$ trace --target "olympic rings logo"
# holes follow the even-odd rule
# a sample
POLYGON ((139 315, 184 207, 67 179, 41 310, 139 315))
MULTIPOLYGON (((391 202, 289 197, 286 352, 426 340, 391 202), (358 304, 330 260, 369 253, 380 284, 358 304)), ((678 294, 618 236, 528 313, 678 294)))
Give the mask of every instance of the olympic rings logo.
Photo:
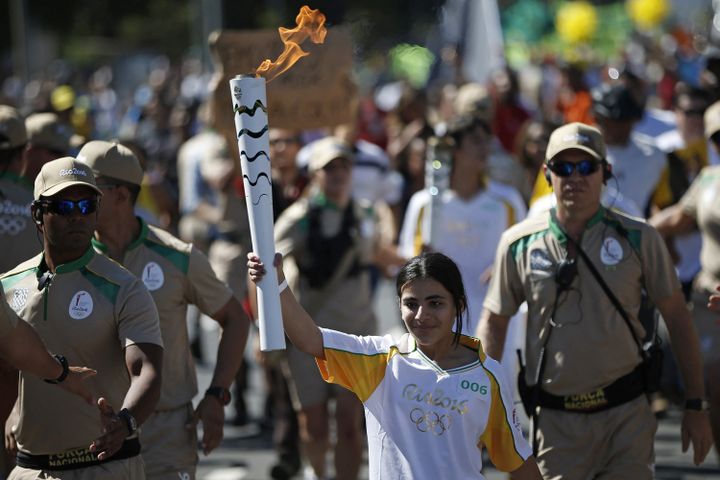
POLYGON ((27 219, 18 217, 10 217, 6 216, 4 217, 0 217, 0 235, 7 235, 16 236, 26 228, 27 224, 27 219))
POLYGON ((449 414, 444 414, 440 415, 437 413, 432 411, 426 412, 416 406, 409 414, 411 422, 415 424, 418 431, 425 433, 426 432, 430 432, 437 436, 443 435, 450 427, 452 418, 449 414))

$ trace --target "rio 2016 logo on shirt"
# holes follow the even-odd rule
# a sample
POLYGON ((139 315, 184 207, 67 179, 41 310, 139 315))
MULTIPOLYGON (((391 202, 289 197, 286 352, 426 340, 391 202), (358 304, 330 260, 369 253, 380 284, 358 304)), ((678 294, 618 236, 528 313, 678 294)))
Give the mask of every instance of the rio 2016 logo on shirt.
POLYGON ((83 290, 73 295, 69 307, 69 315, 74 319, 80 320, 88 317, 92 313, 94 304, 91 296, 88 292, 83 290))
POLYGON ((433 411, 426 411, 417 407, 410 412, 410 421, 415 424, 417 430, 423 433, 429 432, 437 436, 443 435, 451 426, 452 417, 448 414, 439 414, 433 411))
POLYGON ((624 252, 622 247, 618 241, 612 237, 608 237, 603 240, 600 255, 602 263, 607 266, 613 266, 618 264, 622 260, 624 252))
POLYGON ((142 276, 141 278, 147 289, 151 291, 154 291, 162 287, 164 283, 164 274, 162 268, 155 262, 148 262, 143 269, 142 276))

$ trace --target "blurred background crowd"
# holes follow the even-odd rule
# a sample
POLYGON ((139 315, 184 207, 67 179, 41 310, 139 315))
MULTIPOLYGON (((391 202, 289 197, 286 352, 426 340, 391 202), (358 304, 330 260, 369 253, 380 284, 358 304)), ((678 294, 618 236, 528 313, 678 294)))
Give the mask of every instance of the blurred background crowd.
MULTIPOLYGON (((465 199, 486 189, 495 193, 513 214, 502 218, 509 225, 547 206, 547 185, 541 173, 548 138, 553 128, 573 120, 600 126, 608 144, 615 177, 607 185, 610 204, 645 219, 678 201, 703 167, 720 163, 702 120, 708 107, 720 99, 720 0, 489 0, 322 1, 309 4, 325 13, 329 25, 349 27, 353 40, 353 79, 357 87, 352 122, 312 131, 273 129, 270 135, 275 213, 279 221, 278 245, 293 252, 295 201, 316 198, 318 189, 329 199, 343 186, 342 168, 350 169, 352 198, 373 208, 372 227, 366 227, 359 212, 353 219, 374 238, 372 253, 362 257, 372 286, 393 275, 401 264, 428 244, 428 237, 418 233, 428 151, 432 137, 453 138, 452 162, 460 169, 465 157, 481 159, 477 167, 467 167, 476 183, 464 184, 451 176, 449 188, 465 199), (348 166, 338 162, 316 139, 333 135, 353 152, 348 166), (469 153, 463 150, 466 136, 476 142, 469 153), (629 160, 644 158, 640 167, 629 160)), ((244 253, 250 248, 236 148, 218 136, 210 93, 215 68, 206 41, 214 30, 243 30, 289 26, 303 2, 276 0, 139 0, 47 3, 36 0, 6 0, 0 22, 0 104, 14 106, 28 121, 29 144, 46 148, 50 156, 73 155, 90 139, 118 140, 137 153, 147 171, 137 209, 144 218, 205 249, 240 298, 245 300, 244 253), (53 135, 39 134, 45 121, 52 125, 53 135), (54 113, 40 122, 35 114, 54 113)), ((299 467, 296 420, 289 413, 278 437, 280 464, 273 478, 286 478, 299 467)), ((699 264, 700 236, 670 241, 688 297, 699 264)), ((336 246, 324 238, 309 238, 295 269, 311 283, 342 268, 342 250, 326 270, 302 261, 336 246)), ((467 255, 492 259, 498 238, 480 241, 460 225, 448 254, 460 261, 467 255)), ((268 412, 289 410, 284 376, 290 376, 285 366, 268 361, 268 412)), ((248 422, 242 394, 236 396, 237 424, 248 422)), ((366 296, 348 282, 353 301, 372 302, 372 288, 366 296)), ((356 277, 359 266, 352 264, 342 276, 356 277)), ((486 284, 484 263, 473 275, 486 284)), ((23 172, 31 182, 40 166, 23 172)), ((349 220, 338 218, 336 228, 347 229, 349 220)))

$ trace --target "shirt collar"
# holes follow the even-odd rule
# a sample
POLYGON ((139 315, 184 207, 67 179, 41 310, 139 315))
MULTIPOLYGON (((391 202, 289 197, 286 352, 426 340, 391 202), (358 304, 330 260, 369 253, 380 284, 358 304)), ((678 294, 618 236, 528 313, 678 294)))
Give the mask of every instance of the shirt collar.
MULTIPOLYGON (((56 266, 55 273, 57 274, 68 273, 79 270, 87 265, 91 261, 95 254, 94 250, 91 245, 86 252, 79 258, 70 262, 62 264, 56 266)), ((38 268, 38 276, 48 270, 48 267, 46 263, 44 253, 40 258, 40 262, 38 268)))
MULTIPOLYGON (((147 237, 148 233, 148 227, 146 222, 140 217, 136 217, 140 224, 140 232, 138 236, 129 244, 126 250, 127 251, 133 250, 143 243, 147 237)), ((93 237, 91 241, 93 247, 105 254, 108 250, 108 246, 103 243, 94 237, 93 237)))
MULTIPOLYGON (((562 244, 567 244, 567 236, 564 230, 560 225, 556 215, 556 207, 552 207, 550 211, 549 228, 551 232, 558 240, 562 244)), ((601 205, 593 216, 588 221, 584 230, 586 231, 602 221, 606 213, 606 209, 601 205)))

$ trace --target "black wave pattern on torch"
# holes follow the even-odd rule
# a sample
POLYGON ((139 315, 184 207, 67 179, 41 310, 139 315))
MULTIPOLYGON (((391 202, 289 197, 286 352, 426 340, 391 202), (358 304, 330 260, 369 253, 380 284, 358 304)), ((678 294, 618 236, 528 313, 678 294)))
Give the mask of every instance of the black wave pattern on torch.
POLYGON ((257 109, 259 108, 265 113, 267 113, 267 109, 258 98, 252 107, 248 107, 244 105, 234 105, 233 113, 247 114, 251 117, 255 115, 257 109))
POLYGON ((260 131, 256 132, 253 131, 245 128, 242 128, 238 133, 238 138, 239 138, 243 135, 247 135, 255 139, 257 139, 261 137, 266 133, 268 129, 268 125, 265 125, 260 131))
POLYGON ((263 197, 267 197, 268 196, 265 192, 258 197, 256 201, 252 202, 254 206, 257 206, 260 202, 263 197))
POLYGON ((250 185, 254 187, 258 184, 260 177, 264 177, 268 182, 269 185, 273 185, 272 184, 271 180, 266 172, 260 172, 257 176, 254 182, 251 180, 247 174, 243 174, 243 177, 247 180, 250 185))
POLYGON ((245 156, 246 160, 251 163, 255 161, 260 155, 263 155, 269 162, 270 160, 268 155, 265 151, 261 150, 257 152, 254 156, 249 156, 245 150, 241 150, 240 154, 241 156, 245 156))
MULTIPOLYGON (((254 183, 247 174, 243 174, 243 176, 248 182, 253 188, 258 184, 261 177, 263 177, 267 180, 269 185, 272 187, 272 182, 268 175, 264 172, 260 172, 256 177, 254 183)), ((265 193, 262 193, 253 203, 256 207, 264 196, 269 196, 265 193)))

